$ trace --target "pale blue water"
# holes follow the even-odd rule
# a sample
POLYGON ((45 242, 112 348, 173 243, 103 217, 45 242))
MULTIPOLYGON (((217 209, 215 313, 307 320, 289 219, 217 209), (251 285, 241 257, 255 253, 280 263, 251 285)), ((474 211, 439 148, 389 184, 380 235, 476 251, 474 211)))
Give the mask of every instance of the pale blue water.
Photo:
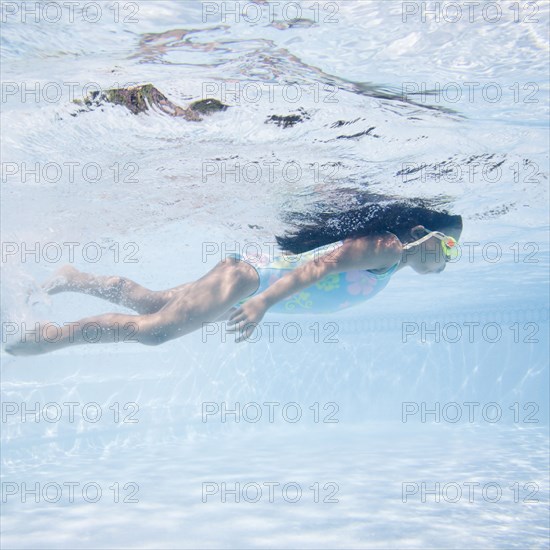
POLYGON ((98 22, 82 21, 86 2, 81 2, 71 22, 65 6, 56 24, 54 8, 21 18, 35 3, 2 3, 2 334, 8 323, 46 319, 60 323, 120 308, 87 296, 34 294, 29 305, 24 292, 70 260, 65 243, 76 242, 74 266, 93 273, 125 275, 154 290, 174 286, 202 275, 219 260, 221 247, 268 246, 283 228, 280 211, 304 207, 327 196, 346 205, 351 192, 373 190, 398 196, 437 198, 464 218, 464 255, 440 275, 423 277, 401 270, 375 300, 341 314, 321 317, 270 316, 257 343, 235 345, 210 329, 152 349, 134 344, 81 346, 34 358, 15 358, 2 353, 2 548, 548 548, 548 3, 538 2, 536 15, 528 5, 501 1, 501 20, 490 22, 478 12, 455 23, 411 13, 417 2, 366 1, 301 2, 302 20, 293 22, 295 3, 130 2, 117 5, 104 1, 98 22), (103 87, 150 82, 181 107, 203 96, 206 88, 232 108, 194 123, 155 113, 136 115, 111 105, 72 117, 88 83, 103 87), (264 123, 270 116, 296 114, 301 107, 305 120, 288 129, 264 123), (220 484, 251 484, 238 503, 231 492, 223 503, 220 484), (258 94, 258 101, 220 95, 223 85, 258 94), (402 93, 422 90, 444 88, 448 95, 401 98, 402 93), (102 257, 96 260, 81 253, 86 243, 99 243, 102 257), (62 243, 63 256, 55 259, 42 253, 48 243, 62 243), (98 485, 103 492, 97 502, 85 501, 81 488, 91 482, 90 501, 98 485), (299 483, 303 496, 295 503, 292 485, 284 498, 280 490, 287 483, 299 483), (242 18, 220 17, 221 10, 237 6, 242 18), (460 175, 436 178, 442 162, 460 175), (240 409, 239 423, 230 413, 222 423, 221 408, 240 409), (22 177, 23 163, 42 175, 22 177), (20 254, 37 244, 40 258, 20 254), (404 165, 427 169, 401 176, 404 165), (41 494, 22 497, 23 483, 41 494), (38 405, 38 418, 21 413, 38 405), (457 86, 463 96, 456 102, 450 94, 457 86), (67 483, 79 484, 72 500, 67 483))

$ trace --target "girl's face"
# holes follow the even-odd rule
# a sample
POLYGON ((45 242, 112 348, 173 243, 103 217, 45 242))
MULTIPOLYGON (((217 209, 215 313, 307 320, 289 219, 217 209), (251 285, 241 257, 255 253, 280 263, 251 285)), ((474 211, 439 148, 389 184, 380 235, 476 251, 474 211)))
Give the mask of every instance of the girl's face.
POLYGON ((416 253, 412 255, 410 265, 418 274, 429 274, 442 272, 446 266, 446 260, 441 245, 441 241, 435 237, 432 237, 417 247, 416 253))
MULTIPOLYGON (((418 274, 427 274, 440 273, 445 269, 447 262, 443 249, 441 245, 441 240, 434 236, 415 247, 411 254, 407 256, 406 261, 418 274)), ((462 229, 450 228, 442 231, 446 235, 451 236, 458 240, 462 229)), ((427 230, 420 225, 411 232, 417 239, 427 234, 427 230)))

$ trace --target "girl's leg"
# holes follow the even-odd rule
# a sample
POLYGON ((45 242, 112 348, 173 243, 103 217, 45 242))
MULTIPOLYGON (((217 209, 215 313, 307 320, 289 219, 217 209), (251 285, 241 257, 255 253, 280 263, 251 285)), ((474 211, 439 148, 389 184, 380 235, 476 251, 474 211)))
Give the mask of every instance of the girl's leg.
POLYGON ((255 269, 245 262, 229 258, 221 262, 202 278, 181 288, 162 308, 152 314, 132 315, 112 313, 86 318, 74 323, 66 323, 62 328, 52 323, 37 323, 36 338, 25 337, 27 339, 6 346, 6 351, 14 355, 36 355, 73 345, 91 343, 138 342, 148 345, 158 345, 186 334, 200 328, 206 323, 213 322, 240 300, 252 294, 258 286, 258 275, 255 269))
POLYGON ((41 287, 49 294, 56 294, 62 292, 78 292, 104 299, 117 304, 122 305, 142 314, 154 313, 163 307, 174 296, 175 292, 171 290, 159 291, 152 291, 127 278, 118 276, 98 276, 82 272, 71 266, 67 265, 59 269, 49 281, 41 287))

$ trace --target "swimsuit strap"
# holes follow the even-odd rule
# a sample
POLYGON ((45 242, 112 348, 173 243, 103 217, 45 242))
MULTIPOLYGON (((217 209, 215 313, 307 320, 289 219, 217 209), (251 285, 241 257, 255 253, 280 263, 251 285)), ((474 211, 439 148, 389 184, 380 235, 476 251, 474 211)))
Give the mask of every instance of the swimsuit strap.
POLYGON ((364 270, 371 274, 381 278, 393 275, 393 274, 397 269, 400 264, 400 261, 399 261, 393 265, 384 272, 382 273, 377 273, 370 270, 364 270))

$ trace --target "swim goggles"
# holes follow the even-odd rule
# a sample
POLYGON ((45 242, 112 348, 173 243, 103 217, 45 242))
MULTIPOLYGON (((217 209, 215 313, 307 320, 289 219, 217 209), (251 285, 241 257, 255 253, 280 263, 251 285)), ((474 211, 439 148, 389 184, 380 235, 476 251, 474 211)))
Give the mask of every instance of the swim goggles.
POLYGON ((457 258, 459 253, 456 239, 441 232, 437 231, 431 231, 426 228, 428 234, 414 242, 404 245, 402 249, 406 250, 418 245, 419 245, 433 237, 434 237, 440 240, 442 249, 446 260, 447 261, 457 258))

